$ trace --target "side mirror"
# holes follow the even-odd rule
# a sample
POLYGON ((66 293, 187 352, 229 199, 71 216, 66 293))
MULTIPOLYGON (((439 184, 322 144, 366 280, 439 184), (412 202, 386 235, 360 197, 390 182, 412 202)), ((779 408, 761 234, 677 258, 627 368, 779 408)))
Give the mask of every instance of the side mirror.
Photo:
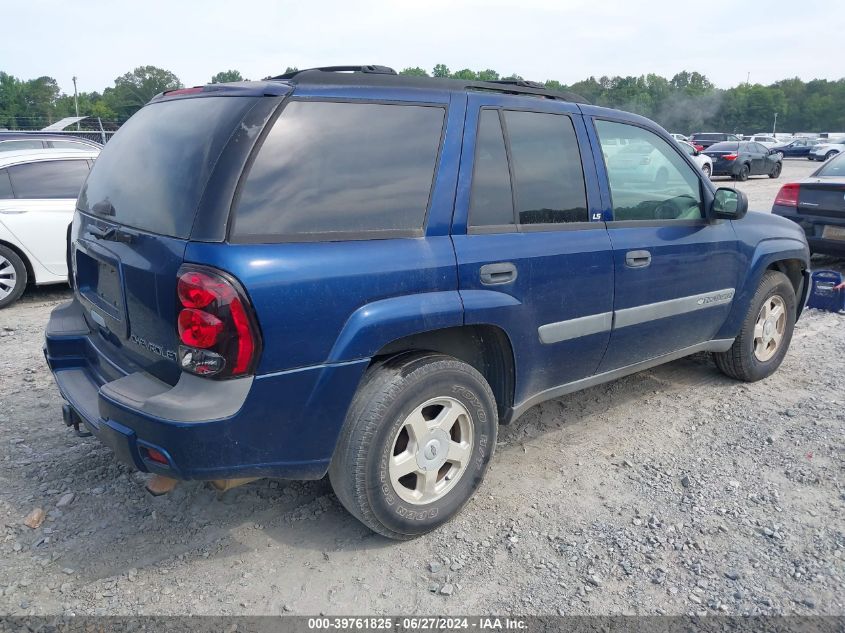
POLYGON ((725 188, 723 187, 716 190, 713 202, 711 206, 712 216, 717 219, 738 220, 746 215, 748 208, 748 200, 745 194, 732 188, 725 188))

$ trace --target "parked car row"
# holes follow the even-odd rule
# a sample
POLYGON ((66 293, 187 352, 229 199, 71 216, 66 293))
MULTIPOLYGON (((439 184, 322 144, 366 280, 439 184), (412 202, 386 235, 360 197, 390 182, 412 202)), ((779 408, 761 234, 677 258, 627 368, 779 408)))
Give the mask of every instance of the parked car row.
POLYGON ((811 160, 825 161, 845 151, 845 138, 826 139, 822 138, 796 138, 782 137, 778 138, 773 135, 760 134, 747 136, 740 136, 736 134, 717 132, 694 133, 689 137, 674 132, 671 136, 680 142, 689 142, 697 151, 702 152, 714 144, 724 142, 747 142, 756 143, 768 149, 776 151, 782 157, 796 158, 805 157, 811 160))

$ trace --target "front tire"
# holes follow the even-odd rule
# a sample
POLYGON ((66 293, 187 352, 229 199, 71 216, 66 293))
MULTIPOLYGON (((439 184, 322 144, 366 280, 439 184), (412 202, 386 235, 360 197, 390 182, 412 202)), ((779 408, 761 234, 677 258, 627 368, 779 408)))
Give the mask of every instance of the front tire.
POLYGON ((769 270, 764 274, 757 291, 752 299, 740 333, 728 351, 714 354, 714 359, 718 368, 729 377, 748 382, 754 382, 768 377, 778 369, 788 349, 792 336, 796 318, 796 299, 794 289, 790 281, 782 272, 769 270))
POLYGON ((824 161, 827 161, 836 156, 838 152, 834 151, 830 151, 824 156, 824 161))
POLYGON ((23 293, 27 284, 28 278, 27 270, 24 263, 17 253, 5 246, 0 245, 0 309, 7 307, 16 301, 23 293))
POLYGON ((397 357, 369 369, 350 407, 329 471, 330 480, 338 498, 347 510, 373 531, 393 539, 407 540, 434 530, 449 521, 464 507, 481 483, 495 448, 498 422, 495 399, 488 383, 478 371, 455 358, 435 353, 415 353, 397 357))
POLYGON ((769 175, 770 178, 775 179, 779 177, 781 173, 782 169, 782 163, 778 162, 779 163, 776 163, 772 171, 769 175))

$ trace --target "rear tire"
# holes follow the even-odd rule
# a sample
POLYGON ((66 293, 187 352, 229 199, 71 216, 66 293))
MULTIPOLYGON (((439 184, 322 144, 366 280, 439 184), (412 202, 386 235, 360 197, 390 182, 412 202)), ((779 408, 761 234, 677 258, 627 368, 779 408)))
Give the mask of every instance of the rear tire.
POLYGON ((765 273, 751 302, 740 333, 728 351, 714 354, 714 359, 718 369, 729 377, 748 382, 753 382, 766 378, 778 369, 789 347, 796 318, 796 299, 794 289, 790 281, 783 273, 770 270, 765 273))
POLYGON ((472 367, 450 356, 425 352, 399 356, 369 370, 351 404, 329 471, 330 480, 338 498, 347 510, 373 531, 392 539, 407 540, 434 530, 447 522, 464 507, 481 483, 495 448, 498 423, 497 409, 492 390, 482 375, 472 367))
POLYGON ((778 162, 775 166, 772 171, 769 175, 770 178, 775 179, 779 177, 781 173, 782 169, 782 163, 778 162))
POLYGON ((702 165, 702 170, 705 175, 708 179, 711 178, 711 167, 707 164, 702 165))
POLYGON ((737 181, 747 181, 750 173, 749 165, 745 164, 741 166, 740 170, 736 176, 737 181))
POLYGON ((824 159, 825 161, 829 160, 838 154, 838 152, 834 151, 830 151, 825 155, 824 159))
POLYGON ((16 252, 5 246, 0 245, 0 309, 7 307, 16 301, 23 293, 26 287, 28 280, 28 276, 26 267, 23 261, 16 252))

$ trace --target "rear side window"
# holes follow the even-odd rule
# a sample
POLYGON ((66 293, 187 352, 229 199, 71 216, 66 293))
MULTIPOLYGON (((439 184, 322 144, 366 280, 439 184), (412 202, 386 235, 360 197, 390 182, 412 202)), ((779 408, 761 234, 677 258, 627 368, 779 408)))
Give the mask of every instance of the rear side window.
POLYGON ((5 168, 0 171, 0 199, 10 199, 14 197, 8 172, 5 168))
POLYGON ((507 155, 498 110, 481 110, 479 122, 474 163, 469 216, 470 226, 493 226, 514 225, 513 201, 507 155))
POLYGON ((44 161, 12 166, 8 168, 12 186, 17 199, 76 199, 83 184, 89 172, 89 164, 87 160, 63 160, 59 161, 44 161))
POLYGON ((232 233, 235 240, 255 242, 320 239, 351 239, 365 232, 369 238, 420 235, 425 220, 443 127, 445 107, 430 106, 341 102, 292 101, 287 104, 262 144, 248 173, 237 203, 232 233))
POLYGON ((518 220, 520 224, 548 224, 589 221, 586 200, 584 178, 577 141, 571 119, 564 115, 518 111, 505 111, 504 116, 510 148, 515 187, 518 220))
POLYGON ((195 97, 153 103, 143 108, 130 118, 103 148, 79 197, 78 206, 83 211, 105 217, 114 222, 150 232, 185 239, 190 234, 201 197, 216 162, 240 121, 255 102, 254 97, 195 97))

